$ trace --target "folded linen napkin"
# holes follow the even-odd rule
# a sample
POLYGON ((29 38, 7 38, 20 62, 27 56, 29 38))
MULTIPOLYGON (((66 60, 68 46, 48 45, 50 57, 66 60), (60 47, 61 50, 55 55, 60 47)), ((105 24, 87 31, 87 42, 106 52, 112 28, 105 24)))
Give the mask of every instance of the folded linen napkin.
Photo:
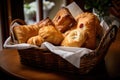
POLYGON ((58 46, 54 46, 54 45, 48 42, 44 42, 41 46, 41 47, 49 49, 50 51, 60 56, 64 59, 66 60, 78 68, 80 68, 80 60, 82 56, 91 52, 92 52, 94 51, 86 48, 70 47, 58 46))
POLYGON ((56 54, 60 56, 64 59, 65 59, 72 64, 78 68, 80 68, 80 58, 84 55, 89 53, 93 51, 94 50, 92 50, 85 48, 71 47, 56 46, 55 46, 52 44, 48 42, 46 42, 42 43, 41 47, 35 46, 36 45, 31 45, 26 43, 18 44, 13 44, 11 41, 11 37, 10 37, 5 41, 4 46, 4 48, 15 49, 19 49, 17 50, 22 49, 34 48, 32 47, 37 48, 48 50, 49 50, 54 54, 56 54))

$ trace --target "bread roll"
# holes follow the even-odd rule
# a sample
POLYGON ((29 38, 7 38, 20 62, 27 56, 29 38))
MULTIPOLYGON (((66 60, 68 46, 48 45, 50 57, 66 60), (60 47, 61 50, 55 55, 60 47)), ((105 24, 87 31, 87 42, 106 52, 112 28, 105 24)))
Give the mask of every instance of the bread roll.
POLYGON ((55 26, 59 31, 63 33, 67 30, 74 24, 76 23, 76 22, 69 10, 66 8, 64 7, 60 9, 57 13, 53 19, 54 20, 52 20, 55 25, 55 26))
POLYGON ((45 26, 39 29, 39 35, 46 41, 52 43, 56 45, 59 45, 63 39, 64 38, 61 32, 57 30, 54 26, 45 26))
POLYGON ((41 36, 37 35, 37 36, 30 37, 27 42, 29 44, 40 46, 41 46, 41 45, 44 41, 44 40, 41 36))

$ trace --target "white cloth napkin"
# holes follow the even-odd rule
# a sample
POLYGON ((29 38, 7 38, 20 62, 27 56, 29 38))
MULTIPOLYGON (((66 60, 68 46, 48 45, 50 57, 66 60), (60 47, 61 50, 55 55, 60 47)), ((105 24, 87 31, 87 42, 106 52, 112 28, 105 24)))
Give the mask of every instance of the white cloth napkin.
POLYGON ((74 2, 73 2, 67 6, 65 7, 68 8, 73 17, 75 18, 78 14, 83 13, 84 13, 82 9, 74 2))
POLYGON ((80 58, 84 55, 89 53, 93 51, 94 50, 92 50, 85 48, 71 47, 55 46, 51 44, 52 43, 45 42, 40 46, 42 47, 46 48, 45 47, 51 51, 52 52, 60 56, 64 59, 66 60, 78 68, 80 68, 80 58))
POLYGON ((46 51, 46 49, 51 51, 52 52, 54 53, 52 54, 56 54, 60 56, 64 59, 65 59, 72 64, 78 68, 80 68, 80 58, 84 55, 89 53, 93 51, 94 50, 92 50, 85 48, 70 47, 56 46, 55 46, 52 44, 48 42, 46 42, 42 43, 41 47, 35 46, 36 45, 31 45, 26 43, 18 44, 13 44, 11 41, 11 37, 10 37, 5 41, 4 46, 4 48, 15 49, 23 49, 34 48, 32 47, 36 48, 45 49, 46 51))

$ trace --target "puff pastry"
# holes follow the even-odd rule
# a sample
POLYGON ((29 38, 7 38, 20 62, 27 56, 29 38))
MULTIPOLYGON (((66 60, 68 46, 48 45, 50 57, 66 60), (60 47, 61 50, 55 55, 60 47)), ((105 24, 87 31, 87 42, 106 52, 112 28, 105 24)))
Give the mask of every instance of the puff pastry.
POLYGON ((13 31, 15 38, 18 42, 19 43, 26 43, 27 41, 30 37, 38 35, 38 33, 39 29, 37 25, 18 25, 20 26, 15 26, 13 29, 13 31))
POLYGON ((85 42, 87 38, 87 37, 86 33, 83 32, 79 29, 73 29, 75 30, 71 30, 69 34, 65 37, 61 44, 62 46, 73 47, 82 47, 85 42))
POLYGON ((77 23, 78 21, 77 28, 79 28, 86 33, 87 33, 88 36, 86 41, 85 42, 84 47, 92 49, 95 49, 96 47, 96 37, 100 34, 102 33, 102 27, 100 25, 100 21, 99 20, 93 13, 85 12, 86 13, 82 13, 76 17, 77 23))
POLYGON ((74 24, 72 27, 65 32, 63 34, 64 38, 65 37, 73 30, 77 28, 77 24, 74 24))
POLYGON ((29 44, 40 46, 41 46, 41 45, 44 41, 44 40, 41 36, 37 35, 37 36, 30 37, 27 42, 29 44))
POLYGON ((18 41, 18 43, 26 43, 29 38, 34 36, 38 35, 38 32, 40 28, 46 26, 50 25, 54 26, 54 24, 51 19, 50 20, 48 16, 47 18, 42 20, 39 22, 35 24, 29 25, 24 25, 14 26, 13 31, 16 41, 18 41))
POLYGON ((48 17, 44 19, 37 23, 35 24, 38 25, 39 28, 46 26, 52 25, 53 27, 54 25, 54 24, 50 18, 48 17))
POLYGON ((55 26, 60 32, 64 32, 69 29, 72 25, 76 23, 75 19, 74 18, 70 12, 67 8, 64 7, 60 9, 57 13, 53 19, 54 20, 52 20, 55 25, 55 26))
POLYGON ((63 39, 64 38, 61 32, 56 29, 55 27, 50 25, 51 26, 45 26, 39 29, 39 35, 46 41, 52 43, 56 45, 59 45, 63 39))

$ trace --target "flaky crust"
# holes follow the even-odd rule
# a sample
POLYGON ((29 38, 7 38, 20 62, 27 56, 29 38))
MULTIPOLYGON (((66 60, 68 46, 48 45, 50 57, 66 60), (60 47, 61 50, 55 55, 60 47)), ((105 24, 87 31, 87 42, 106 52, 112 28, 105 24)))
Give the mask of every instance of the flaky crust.
POLYGON ((98 35, 102 33, 102 27, 100 26, 100 22, 96 16, 92 13, 91 13, 85 12, 87 13, 82 13, 76 17, 77 23, 78 21, 77 28, 79 28, 86 33, 87 33, 88 36, 86 41, 84 45, 84 47, 92 49, 95 49, 96 47, 96 38, 98 35))
POLYGON ((38 25, 39 28, 46 26, 52 25, 53 27, 54 25, 54 24, 50 18, 48 17, 44 19, 37 23, 35 24, 38 25))
POLYGON ((39 29, 39 35, 46 41, 52 43, 56 45, 59 45, 63 39, 64 38, 61 32, 57 30, 54 26, 45 26, 39 29))
POLYGON ((52 20, 55 25, 55 26, 60 32, 64 32, 69 29, 72 25, 76 23, 75 19, 74 18, 70 12, 67 8, 64 7, 60 9, 57 13, 53 19, 54 20, 52 20))
POLYGON ((44 41, 44 40, 41 36, 37 35, 37 36, 30 37, 27 42, 29 44, 40 46, 41 46, 41 45, 44 41))
POLYGON ((75 30, 71 30, 69 34, 65 37, 61 44, 62 46, 73 47, 82 47, 85 42, 87 38, 87 37, 86 33, 83 32, 79 29, 73 29, 75 30))
POLYGON ((17 43, 26 43, 27 41, 30 37, 38 35, 38 31, 39 29, 37 25, 18 25, 20 26, 16 26, 13 28, 13 32, 17 41, 19 42, 17 43))
POLYGON ((45 26, 51 25, 54 26, 54 24, 51 19, 50 20, 47 16, 47 18, 42 20, 39 22, 35 24, 29 25, 22 25, 16 26, 13 28, 13 32, 17 41, 19 42, 17 43, 26 43, 29 38, 34 36, 38 35, 38 33, 39 29, 45 26))
POLYGON ((35 24, 31 25, 24 25, 16 26, 13 28, 13 32, 15 36, 15 38, 18 42, 19 43, 27 43, 36 45, 40 46, 42 42, 44 42, 46 41, 51 43, 55 45, 59 45, 73 47, 83 47, 91 49, 95 49, 97 46, 97 36, 102 35, 102 27, 100 26, 100 22, 96 16, 92 13, 87 12, 79 14, 79 15, 75 17, 75 20, 67 8, 63 8, 59 10, 53 19, 54 20, 49 19, 48 17, 35 24))
POLYGON ((89 26, 94 26, 96 29, 97 32, 96 32, 96 35, 101 35, 102 32, 102 27, 101 27, 99 19, 97 18, 98 17, 93 14, 93 13, 90 13, 90 12, 85 12, 85 13, 82 13, 77 16, 76 16, 76 18, 75 18, 78 23, 78 26, 77 27, 79 27, 81 23, 85 23, 85 25, 88 25, 86 26, 87 28, 92 28, 92 27, 89 27, 89 26), (87 26, 88 26, 88 27, 87 26))

